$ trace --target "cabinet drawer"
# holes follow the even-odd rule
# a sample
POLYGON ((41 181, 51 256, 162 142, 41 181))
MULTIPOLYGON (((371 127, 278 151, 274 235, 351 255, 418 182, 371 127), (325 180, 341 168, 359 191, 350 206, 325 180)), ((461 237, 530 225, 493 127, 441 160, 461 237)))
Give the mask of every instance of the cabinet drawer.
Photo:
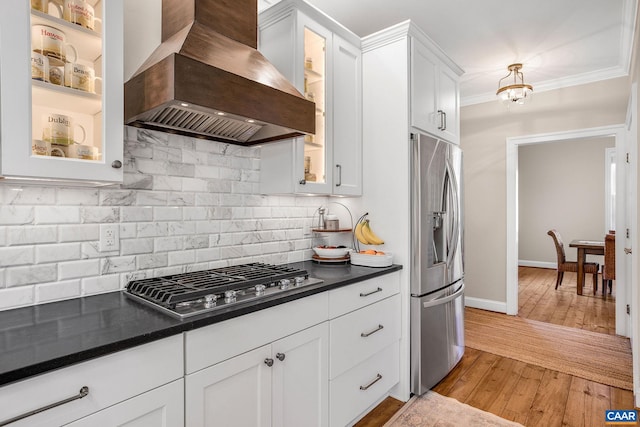
POLYGON ((392 387, 399 381, 399 343, 395 343, 330 382, 330 426, 345 426, 356 418, 377 401, 387 394, 392 387))
POLYGON ((29 412, 77 395, 83 386, 87 386, 90 392, 83 398, 69 402, 23 419, 11 425, 12 427, 25 426, 49 426, 65 424, 180 378, 183 376, 183 348, 182 334, 95 359, 42 375, 0 388, 0 422, 29 412))
POLYGON ((381 300, 399 292, 400 281, 399 280, 399 271, 394 273, 378 277, 329 291, 329 317, 334 318, 349 312, 381 300))
POLYGON ((255 348, 259 347, 296 332, 326 321, 328 317, 328 302, 327 291, 318 294, 267 309, 259 311, 185 333, 186 373, 189 374, 255 348))
POLYGON ((335 378, 347 370, 361 362, 392 343, 400 340, 400 294, 396 295, 330 321, 330 379, 335 378))

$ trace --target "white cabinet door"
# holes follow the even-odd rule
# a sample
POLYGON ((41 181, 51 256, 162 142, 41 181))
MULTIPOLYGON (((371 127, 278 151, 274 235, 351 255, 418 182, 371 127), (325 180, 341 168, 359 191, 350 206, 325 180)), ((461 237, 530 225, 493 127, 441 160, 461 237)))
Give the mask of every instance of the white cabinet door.
POLYGON ((438 129, 440 118, 438 112, 437 88, 436 83, 438 71, 438 60, 434 54, 423 45, 412 38, 411 43, 411 122, 412 126, 427 132, 438 135, 439 129, 438 129))
POLYGON ((259 427, 266 427, 271 425, 271 379, 272 369, 265 363, 267 359, 271 360, 271 345, 266 345, 186 376, 185 399, 186 425, 190 427, 211 427, 215 426, 236 427, 254 426, 259 427))
POLYGON ((444 127, 440 129, 444 139, 454 143, 459 143, 459 88, 458 77, 454 72, 443 66, 440 69, 438 76, 438 101, 439 108, 444 114, 444 127))
MULTIPOLYGON (((42 180, 69 180, 88 183, 109 182, 121 182, 123 178, 123 128, 122 124, 123 106, 123 0, 96 2, 95 13, 102 20, 93 31, 43 12, 31 10, 29 2, 22 0, 3 0, 0 16, 0 38, 3 42, 0 52, 0 160, 0 175, 7 178, 11 177, 42 180), (64 33, 66 42, 76 47, 78 59, 77 63, 85 66, 89 65, 102 80, 96 83, 96 93, 31 78, 31 54, 32 48, 31 25, 46 25, 64 33), (78 126, 72 126, 75 135, 71 137, 68 130, 63 136, 51 137, 48 127, 51 121, 82 126, 82 132, 78 126), (79 145, 68 145, 70 140, 84 145, 83 149, 97 150, 82 157, 71 148, 79 145), (43 155, 35 155, 31 146, 45 148, 43 155), (51 139, 59 145, 44 143, 47 131, 51 139), (53 153, 66 156, 56 158, 53 153)), ((52 63, 50 69, 62 70, 62 66, 52 63)))
POLYGON ((274 360, 273 373, 273 425, 285 427, 314 426, 320 427, 328 425, 328 326, 326 322, 277 341, 272 344, 272 356, 274 360))
POLYGON ((362 189, 362 55, 361 50, 334 34, 334 46, 333 55, 334 59, 333 82, 334 91, 333 114, 333 160, 334 166, 333 193, 341 195, 362 195, 362 189))
POLYGON ((156 427, 160 426, 173 427, 179 427, 184 425, 184 381, 180 379, 130 399, 69 424, 70 427, 84 427, 107 426, 130 427, 156 427))
POLYGON ((457 74, 448 67, 426 46, 412 37, 411 42, 411 125, 433 135, 459 144, 459 79, 457 74))

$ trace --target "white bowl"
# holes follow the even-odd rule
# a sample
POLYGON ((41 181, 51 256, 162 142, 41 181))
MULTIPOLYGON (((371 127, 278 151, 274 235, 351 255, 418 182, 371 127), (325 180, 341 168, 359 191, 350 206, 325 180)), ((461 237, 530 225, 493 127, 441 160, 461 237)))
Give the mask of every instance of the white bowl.
POLYGON ((341 258, 346 256, 351 250, 350 248, 326 248, 314 247, 313 250, 319 257, 324 258, 341 258))

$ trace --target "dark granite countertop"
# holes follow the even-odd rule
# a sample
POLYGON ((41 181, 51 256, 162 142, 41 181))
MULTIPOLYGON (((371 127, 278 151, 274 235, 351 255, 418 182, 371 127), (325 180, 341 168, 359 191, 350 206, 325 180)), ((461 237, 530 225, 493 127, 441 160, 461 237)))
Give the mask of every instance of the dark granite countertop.
POLYGON ((126 297, 122 291, 39 305, 0 312, 0 386, 60 368, 166 337, 339 287, 393 272, 402 269, 399 265, 382 268, 375 268, 346 265, 317 264, 308 261, 290 264, 294 267, 306 269, 311 277, 323 279, 323 283, 302 288, 286 294, 235 309, 224 309, 182 320, 177 319, 126 297))

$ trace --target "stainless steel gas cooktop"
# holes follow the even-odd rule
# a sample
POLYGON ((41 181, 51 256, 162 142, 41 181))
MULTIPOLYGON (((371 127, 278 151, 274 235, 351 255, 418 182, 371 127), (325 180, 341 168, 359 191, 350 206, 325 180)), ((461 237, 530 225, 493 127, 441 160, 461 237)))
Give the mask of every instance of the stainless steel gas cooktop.
POLYGON ((181 319, 211 311, 234 306, 241 306, 277 294, 284 294, 301 287, 324 282, 319 279, 310 278, 306 270, 259 263, 225 267, 202 271, 130 281, 126 287, 125 294, 130 297, 181 319))

